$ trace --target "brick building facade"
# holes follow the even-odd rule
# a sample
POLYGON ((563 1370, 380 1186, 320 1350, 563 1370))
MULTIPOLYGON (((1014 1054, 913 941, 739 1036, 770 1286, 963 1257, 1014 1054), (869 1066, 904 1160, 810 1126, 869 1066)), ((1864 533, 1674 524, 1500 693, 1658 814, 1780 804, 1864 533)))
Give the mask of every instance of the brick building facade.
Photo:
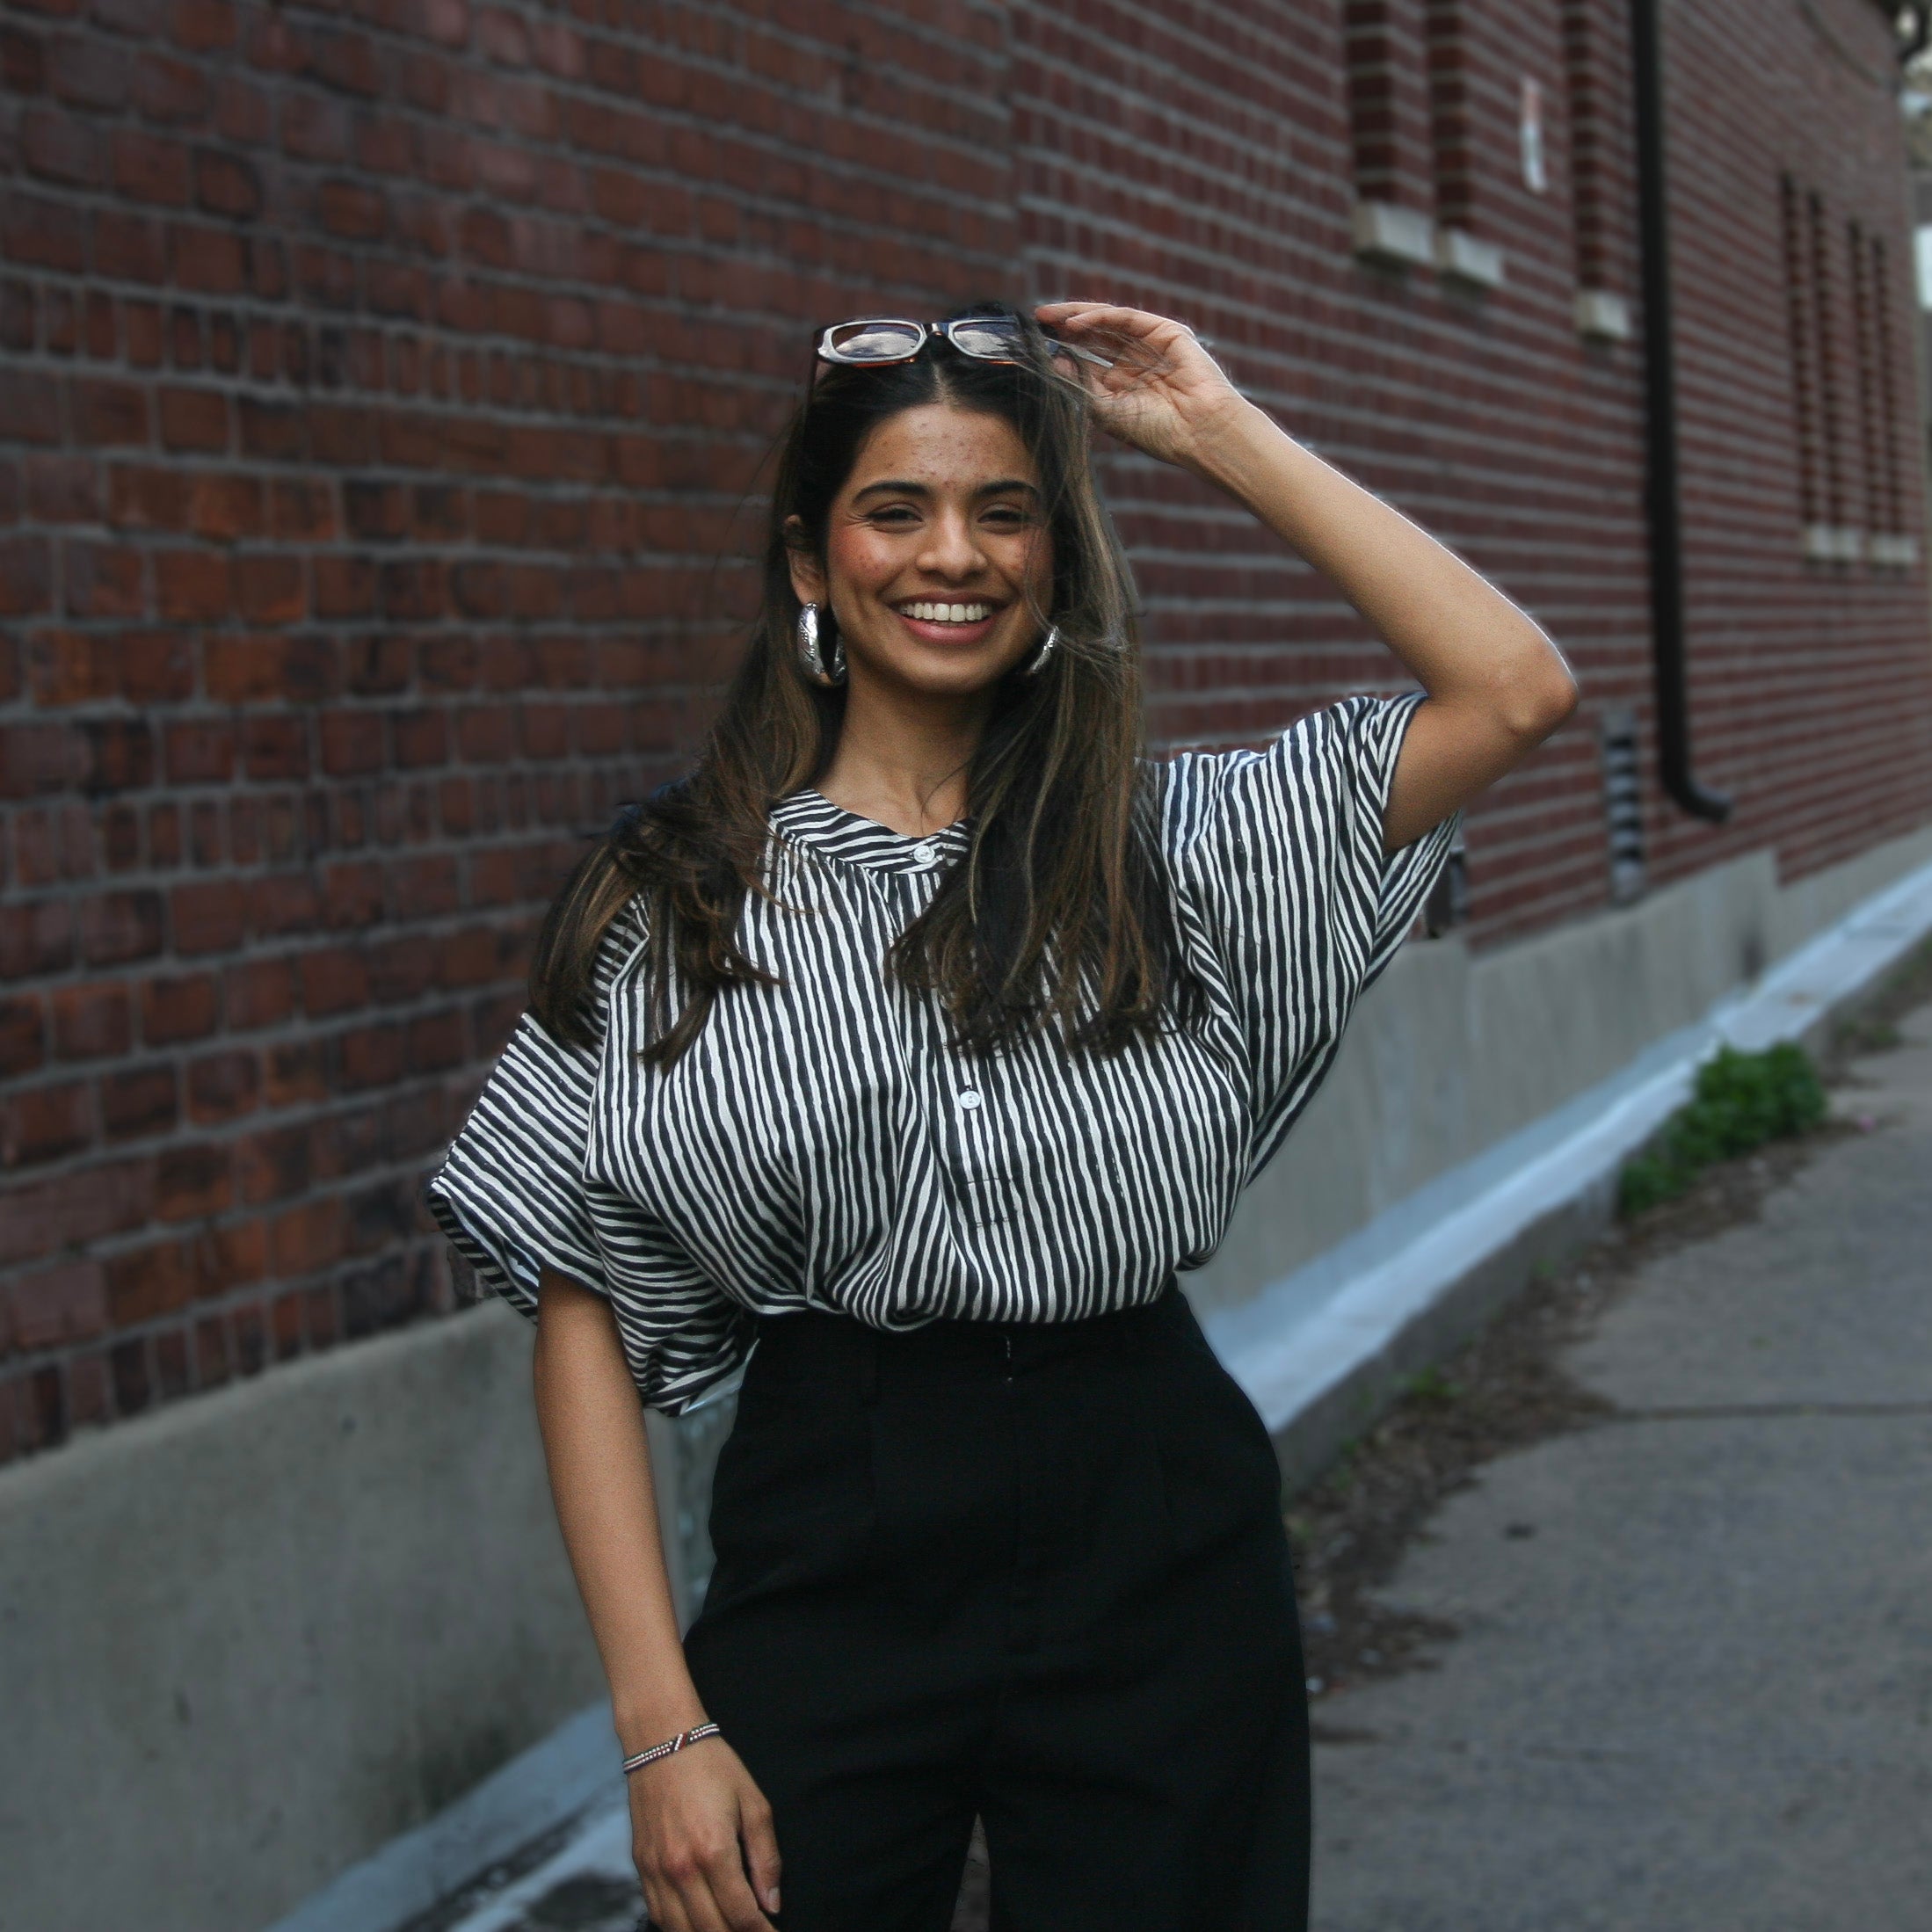
MULTIPOLYGON (((1580 720, 1471 815, 1469 937, 1479 948, 1602 912, 1641 868, 1653 885, 1767 846, 1795 878, 1932 821, 1932 715, 1910 267, 1890 10, 1870 0, 1720 0, 1665 9, 1693 740, 1699 778, 1733 801, 1721 827, 1682 813, 1657 786, 1628 0, 927 0, 927 4, 193 0, 9 0, 0 25, 0 1458, 453 1304, 416 1192, 517 1011, 532 926, 587 830, 686 757, 735 645, 762 461, 805 368, 809 322, 866 312, 935 313, 977 296, 1109 295, 1185 316, 1280 418, 1457 546, 1547 623, 1583 677, 1580 720), (1641 806, 1614 872, 1600 741, 1606 719, 1640 748, 1641 806)), ((1399 677, 1338 597, 1241 514, 1167 469, 1115 456, 1107 481, 1146 598, 1157 742, 1250 742, 1333 694, 1399 677)))

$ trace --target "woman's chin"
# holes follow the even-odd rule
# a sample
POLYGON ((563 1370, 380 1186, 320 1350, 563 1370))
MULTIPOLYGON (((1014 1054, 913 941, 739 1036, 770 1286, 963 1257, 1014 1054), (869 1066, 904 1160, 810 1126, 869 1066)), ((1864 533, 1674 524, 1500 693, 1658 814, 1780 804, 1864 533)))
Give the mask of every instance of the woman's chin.
POLYGON ((1006 654, 982 648, 970 650, 955 646, 894 654, 885 659, 868 661, 859 672, 868 681, 933 699, 972 697, 999 682, 1009 667, 1006 654))

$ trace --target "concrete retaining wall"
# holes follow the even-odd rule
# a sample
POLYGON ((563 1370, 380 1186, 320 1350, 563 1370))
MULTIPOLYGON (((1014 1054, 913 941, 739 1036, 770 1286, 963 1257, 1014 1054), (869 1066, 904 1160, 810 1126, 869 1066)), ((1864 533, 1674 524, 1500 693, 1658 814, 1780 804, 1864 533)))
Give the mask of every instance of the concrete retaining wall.
POLYGON ((254 1932, 396 1833, 429 1816, 599 1694, 602 1682, 555 1527, 530 1400, 527 1326, 495 1306, 286 1367, 271 1376, 76 1441, 0 1475, 0 1924, 4 1932, 254 1932))

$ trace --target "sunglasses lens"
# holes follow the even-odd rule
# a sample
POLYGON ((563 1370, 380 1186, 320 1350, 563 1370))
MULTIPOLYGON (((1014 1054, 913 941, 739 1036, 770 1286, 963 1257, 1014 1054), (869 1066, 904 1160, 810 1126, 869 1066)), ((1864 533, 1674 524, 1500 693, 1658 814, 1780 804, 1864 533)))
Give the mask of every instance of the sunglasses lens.
POLYGON ((967 355, 1010 360, 1023 353, 1024 336, 1020 323, 1013 318, 994 316, 955 322, 948 330, 949 338, 955 348, 967 355))
POLYGON ((885 362, 903 360, 916 353, 923 338, 923 331, 915 324, 889 320, 871 320, 842 324, 830 331, 829 346, 840 359, 853 362, 885 362))

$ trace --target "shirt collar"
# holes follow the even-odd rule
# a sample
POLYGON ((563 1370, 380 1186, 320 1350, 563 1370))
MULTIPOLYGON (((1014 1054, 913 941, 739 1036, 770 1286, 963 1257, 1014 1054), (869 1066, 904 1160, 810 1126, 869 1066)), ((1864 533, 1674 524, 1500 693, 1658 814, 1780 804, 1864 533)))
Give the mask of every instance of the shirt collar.
POLYGON ((963 853, 970 841, 970 817, 922 837, 899 833, 877 822, 837 806, 817 791, 805 788, 780 800, 772 809, 769 823, 779 833, 829 857, 879 870, 906 873, 929 871, 951 862, 963 853))

